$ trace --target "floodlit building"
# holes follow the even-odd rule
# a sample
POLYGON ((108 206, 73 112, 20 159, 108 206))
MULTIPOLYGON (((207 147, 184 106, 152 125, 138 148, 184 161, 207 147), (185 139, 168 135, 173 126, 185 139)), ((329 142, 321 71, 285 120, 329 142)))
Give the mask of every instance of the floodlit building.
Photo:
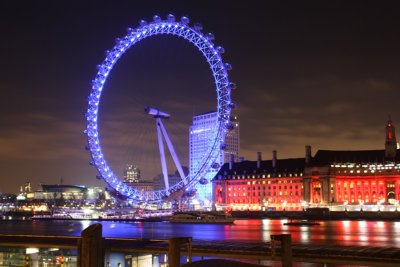
POLYGON ((273 152, 272 160, 262 161, 260 153, 256 161, 230 162, 224 165, 213 180, 213 194, 215 202, 222 206, 228 206, 234 209, 253 209, 258 210, 267 206, 282 209, 286 208, 299 209, 307 205, 325 206, 330 205, 357 205, 361 207, 365 205, 374 205, 389 204, 398 207, 400 198, 400 155, 392 121, 388 120, 386 127, 385 142, 385 149, 377 150, 344 151, 318 150, 316 154, 312 157, 311 146, 306 146, 305 157, 293 159, 277 159, 276 152, 273 152))
POLYGON ((385 149, 381 150, 339 151, 319 150, 311 160, 304 181, 304 200, 313 203, 343 203, 364 205, 384 203, 397 205, 400 198, 400 154, 397 148, 397 143, 395 135, 395 128, 389 119, 386 126, 385 143, 385 149))
POLYGON ((228 163, 232 156, 234 162, 238 162, 239 161, 240 143, 240 136, 238 116, 231 116, 230 120, 231 126, 230 130, 227 133, 225 138, 225 142, 226 147, 223 151, 224 154, 223 159, 223 163, 228 163))
POLYGON ((82 185, 71 185, 51 184, 42 184, 41 186, 42 190, 34 191, 36 192, 31 192, 27 194, 27 199, 40 199, 44 200, 49 199, 53 199, 76 200, 81 200, 86 199, 87 187, 82 185))
POLYGON ((305 167, 305 162, 304 158, 283 159, 277 160, 277 151, 273 151, 271 160, 261 160, 261 152, 257 152, 257 161, 252 161, 230 162, 223 165, 213 181, 214 200, 217 205, 228 207, 234 209, 242 209, 259 210, 263 207, 272 206, 286 206, 291 209, 294 203, 297 208, 303 199, 303 178, 305 167))
MULTIPOLYGON (((193 117, 192 124, 189 131, 189 167, 191 175, 200 169, 200 165, 209 148, 211 139, 214 132, 217 119, 217 112, 210 112, 202 114, 193 117)), ((228 133, 225 140, 225 148, 220 150, 218 158, 215 163, 218 166, 222 166, 226 157, 226 162, 233 154, 234 159, 238 159, 240 146, 239 139, 239 123, 236 117, 231 117, 231 129, 228 133)), ((196 198, 207 206, 211 206, 212 200, 212 186, 211 181, 218 172, 218 168, 211 168, 204 177, 201 177, 200 181, 196 186, 196 198)))
POLYGON ((124 182, 127 183, 136 183, 140 181, 141 175, 140 170, 138 167, 131 164, 130 164, 128 165, 127 165, 124 171, 124 182))
POLYGON ((141 173, 140 169, 136 166, 130 164, 128 165, 127 165, 124 171, 124 183, 131 187, 135 188, 135 189, 147 192, 153 191, 154 190, 154 186, 153 181, 142 180, 141 177, 141 173))

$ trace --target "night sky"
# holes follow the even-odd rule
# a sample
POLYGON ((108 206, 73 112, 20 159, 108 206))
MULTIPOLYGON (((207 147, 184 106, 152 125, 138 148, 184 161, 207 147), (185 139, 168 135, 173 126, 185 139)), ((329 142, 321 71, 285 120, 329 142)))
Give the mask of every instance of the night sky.
MULTIPOLYGON (((203 32, 212 32, 215 36, 214 44, 225 47, 224 60, 234 67, 229 73, 230 80, 239 86, 231 96, 239 106, 235 111, 240 121, 241 155, 250 160, 255 160, 257 151, 261 151, 264 159, 270 159, 272 150, 278 150, 278 158, 304 157, 304 145, 311 145, 314 153, 319 149, 346 150, 383 149, 385 124, 390 114, 395 126, 400 129, 400 26, 400 8, 395 1, 129 1, 19 1, 1 0, 0 5, 0 59, 0 192, 17 193, 20 186, 29 180, 35 190, 40 183, 60 183, 62 179, 65 184, 105 185, 95 179, 96 171, 89 165, 90 155, 85 151, 86 139, 83 133, 85 126, 86 99, 97 71, 96 66, 104 60, 106 51, 115 45, 115 38, 125 36, 127 27, 136 28, 140 19, 151 21, 155 14, 165 18, 170 12, 178 18, 184 15, 203 25, 203 32)), ((176 139, 177 152, 188 150, 178 142, 187 142, 187 126, 192 115, 213 110, 216 106, 215 91, 210 70, 202 55, 187 41, 175 37, 157 36, 141 42, 127 51, 113 70, 102 95, 100 133, 106 159, 120 172, 125 164, 136 160, 128 146, 134 140, 146 145, 154 122, 143 114, 143 105, 155 105, 172 113, 168 128, 176 139)), ((157 150, 157 143, 148 145, 157 150)), ((155 158, 155 154, 149 154, 148 158, 155 158)))

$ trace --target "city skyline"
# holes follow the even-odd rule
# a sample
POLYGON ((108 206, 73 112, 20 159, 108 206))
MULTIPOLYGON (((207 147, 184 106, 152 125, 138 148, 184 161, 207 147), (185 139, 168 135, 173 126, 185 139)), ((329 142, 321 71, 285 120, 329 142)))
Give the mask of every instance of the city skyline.
MULTIPOLYGON (((188 16, 192 23, 201 22, 205 32, 215 33, 215 44, 225 47, 224 61, 232 64, 233 69, 229 73, 230 80, 238 85, 231 98, 239 105, 236 111, 241 125, 241 157, 255 161, 257 151, 263 152, 263 159, 270 159, 272 150, 277 150, 279 159, 304 156, 304 145, 311 145, 314 153, 319 149, 342 150, 383 149, 386 121, 390 115, 395 126, 400 127, 400 115, 396 99, 400 98, 399 59, 400 31, 397 27, 399 20, 395 6, 388 2, 378 5, 374 2, 364 1, 326 3, 302 1, 279 3, 257 1, 245 6, 227 1, 198 3, 154 1, 147 3, 135 4, 123 1, 117 5, 100 1, 54 3, 50 1, 20 5, 8 1, 0 4, 0 26, 4 40, 1 44, 2 65, 0 83, 0 164, 2 171, 0 178, 0 192, 17 192, 20 185, 30 181, 34 190, 39 183, 59 183, 62 176, 65 184, 106 185, 95 179, 96 171, 89 165, 90 155, 85 149, 86 144, 84 115, 91 83, 97 71, 95 67, 105 59, 104 51, 113 48, 115 38, 125 35, 127 27, 136 28, 140 19, 152 20, 153 14, 165 18, 170 12, 178 18, 188 16)), ((181 43, 168 40, 150 41, 131 48, 133 54, 124 58, 113 72, 109 85, 121 87, 120 95, 104 94, 105 113, 115 125, 121 125, 133 117, 115 120, 114 113, 109 112, 132 85, 160 94, 161 102, 167 98, 159 88, 179 82, 172 97, 168 96, 167 104, 174 107, 190 98, 193 112, 186 117, 212 110, 216 99, 203 97, 204 88, 212 87, 212 80, 204 59, 181 43), (133 81, 131 73, 137 73, 143 79, 133 81)), ((112 150, 108 145, 122 139, 111 136, 105 140, 105 149, 112 150)), ((133 163, 130 159, 120 164, 133 163)))

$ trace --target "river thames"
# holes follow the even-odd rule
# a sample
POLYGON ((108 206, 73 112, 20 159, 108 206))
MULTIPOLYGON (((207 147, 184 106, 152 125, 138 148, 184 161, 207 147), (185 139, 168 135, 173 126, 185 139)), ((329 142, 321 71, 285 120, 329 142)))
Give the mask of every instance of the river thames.
MULTIPOLYGON (((234 224, 229 225, 209 224, 175 224, 167 222, 155 222, 101 221, 104 237, 138 238, 166 239, 173 237, 191 236, 196 240, 231 240, 269 242, 271 234, 291 234, 293 244, 316 244, 320 245, 327 244, 360 246, 395 247, 400 247, 400 222, 396 221, 319 221, 321 225, 309 226, 292 226, 282 225, 288 220, 256 219, 245 219, 243 220, 236 220, 234 224)), ((0 234, 58 235, 63 236, 80 236, 81 231, 90 225, 99 222, 86 220, 78 221, 61 220, 53 221, 0 221, 0 234)))

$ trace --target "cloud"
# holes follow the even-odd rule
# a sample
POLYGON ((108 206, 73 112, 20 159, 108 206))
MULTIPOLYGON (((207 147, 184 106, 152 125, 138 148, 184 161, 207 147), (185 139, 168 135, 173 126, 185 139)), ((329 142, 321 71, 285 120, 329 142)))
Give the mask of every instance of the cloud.
POLYGON ((82 157, 83 145, 85 139, 84 136, 79 136, 83 131, 83 124, 77 122, 69 121, 56 117, 52 114, 48 113, 29 113, 31 114, 9 116, 0 133, 0 158, 23 160, 52 160, 70 157, 82 157), (77 136, 82 137, 78 140, 77 136))
POLYGON ((382 80, 373 79, 370 79, 366 80, 366 88, 373 91, 384 92, 388 92, 394 89, 394 86, 390 83, 386 81, 382 80))
POLYGON ((333 102, 335 103, 331 103, 326 107, 326 111, 329 113, 334 114, 346 113, 350 112, 354 108, 354 104, 353 103, 345 102, 333 102))

